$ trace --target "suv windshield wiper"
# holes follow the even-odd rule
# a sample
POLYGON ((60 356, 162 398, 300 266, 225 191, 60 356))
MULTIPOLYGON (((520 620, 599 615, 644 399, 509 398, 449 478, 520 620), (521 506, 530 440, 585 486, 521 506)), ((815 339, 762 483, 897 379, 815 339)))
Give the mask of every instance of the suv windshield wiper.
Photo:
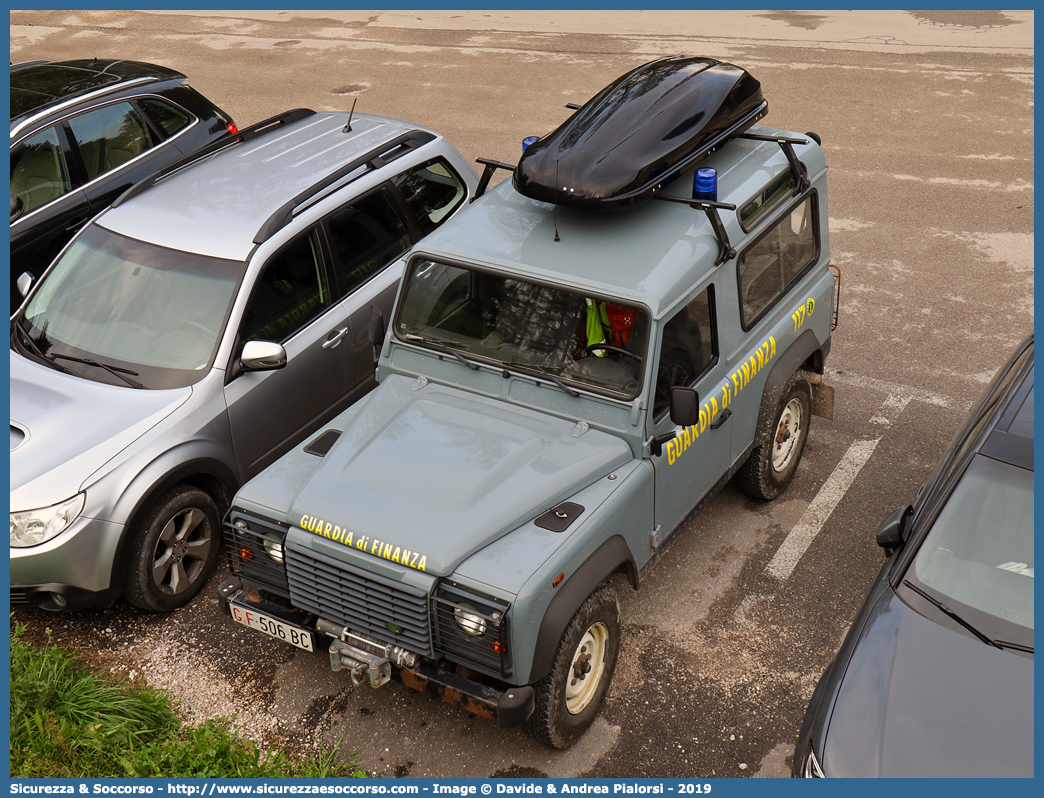
POLYGON ((479 365, 471 361, 459 352, 441 343, 426 337, 413 334, 404 334, 406 340, 414 342, 420 342, 439 352, 454 357, 470 369, 475 370, 479 369, 479 365))
POLYGON ((103 369, 117 377, 132 387, 138 389, 143 389, 144 385, 123 375, 128 375, 139 376, 138 372, 113 366, 88 359, 59 354, 47 356, 52 360, 63 359, 103 369))
POLYGON ((570 387, 557 377, 539 366, 527 365, 523 370, 513 366, 511 368, 501 360, 501 365, 505 371, 510 371, 514 369, 516 373, 524 374, 527 376, 537 376, 538 379, 543 378, 552 382, 571 397, 578 398, 581 393, 570 387), (537 375, 529 375, 525 369, 534 371, 537 375))
POLYGON ((15 323, 16 329, 22 334, 24 341, 23 345, 28 344, 28 346, 35 355, 51 363, 60 370, 66 373, 72 373, 70 370, 54 360, 53 356, 48 355, 40 346, 32 336, 20 324, 15 323))
POLYGON ((962 626, 978 638, 983 642, 993 647, 1000 648, 1004 648, 977 629, 937 599, 913 584, 908 580, 904 580, 903 584, 924 598, 953 620, 962 626))

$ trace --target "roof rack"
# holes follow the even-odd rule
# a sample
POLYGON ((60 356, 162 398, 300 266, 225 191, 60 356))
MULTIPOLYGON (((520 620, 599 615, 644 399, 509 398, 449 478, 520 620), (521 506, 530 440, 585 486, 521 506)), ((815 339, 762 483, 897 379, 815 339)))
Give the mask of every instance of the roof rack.
POLYGON ((113 202, 111 207, 117 207, 125 201, 139 194, 161 180, 169 177, 196 162, 228 147, 255 139, 274 130, 315 114, 312 109, 296 108, 263 120, 230 136, 222 137, 201 149, 190 154, 176 161, 156 174, 148 177, 131 186, 113 202))
POLYGON ((369 152, 345 164, 284 204, 271 215, 261 227, 253 239, 254 244, 261 244, 290 222, 295 212, 313 200, 321 199, 325 191, 358 169, 365 167, 366 171, 346 181, 343 185, 352 182, 375 170, 379 169, 409 152, 434 140, 437 136, 429 131, 411 130, 383 143, 369 152))

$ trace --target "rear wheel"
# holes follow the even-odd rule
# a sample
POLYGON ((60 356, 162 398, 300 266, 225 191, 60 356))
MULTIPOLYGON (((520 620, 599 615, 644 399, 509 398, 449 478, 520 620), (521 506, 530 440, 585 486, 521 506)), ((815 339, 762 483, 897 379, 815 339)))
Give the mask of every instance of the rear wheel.
POLYGON ((811 385, 805 371, 799 371, 792 375, 779 394, 774 413, 766 415, 756 435, 756 443, 749 457, 737 474, 738 486, 751 497, 766 500, 774 499, 791 481, 805 448, 811 416, 811 385))
POLYGON ((551 748, 564 749, 572 745, 591 724, 599 712, 615 668, 619 652, 621 632, 619 603, 615 590, 605 582, 593 592, 576 613, 560 639, 549 674, 534 685, 536 703, 534 712, 525 725, 527 733, 537 741, 551 748))
POLYGON ((127 601, 140 608, 154 612, 167 612, 184 605, 199 592, 216 567, 220 542, 220 530, 217 506, 209 495, 200 489, 185 485, 179 485, 166 494, 149 512, 139 530, 132 549, 130 571, 124 592, 127 601))

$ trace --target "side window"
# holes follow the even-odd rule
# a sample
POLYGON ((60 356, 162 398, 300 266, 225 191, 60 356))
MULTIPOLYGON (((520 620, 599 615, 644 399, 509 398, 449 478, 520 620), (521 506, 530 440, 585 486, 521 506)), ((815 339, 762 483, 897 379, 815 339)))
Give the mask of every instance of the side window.
POLYGON ((797 278, 816 258, 818 246, 818 232, 813 205, 814 193, 778 221, 770 231, 740 255, 738 268, 742 322, 744 329, 749 329, 786 291, 797 278))
POLYGON ((259 278, 244 317, 240 336, 242 341, 258 339, 285 342, 329 306, 329 291, 324 278, 318 236, 314 229, 290 243, 277 253, 265 266, 259 278))
POLYGON ((658 421, 669 407, 670 389, 676 386, 688 386, 694 384, 718 358, 713 285, 698 295, 665 324, 657 371, 657 379, 654 401, 654 417, 658 421))
POLYGON ((24 213, 28 213, 66 194, 70 189, 69 176, 57 131, 51 127, 23 141, 11 151, 10 162, 11 170, 10 181, 10 192, 20 198, 24 205, 24 213))
POLYGON ((410 239, 405 226, 396 211, 386 188, 382 188, 341 209, 328 218, 327 223, 345 297, 384 268, 410 246, 410 239))
POLYGON ((152 145, 143 116, 129 103, 125 101, 84 113, 67 121, 84 161, 89 179, 94 179, 118 167, 149 149, 152 145))
POLYGON ((431 232, 455 210, 466 199, 466 190, 463 181, 443 159, 437 159, 406 172, 395 179, 395 185, 402 193, 425 233, 431 232))
POLYGON ((193 121, 193 117, 183 110, 157 98, 151 97, 139 99, 137 103, 142 110, 163 132, 166 137, 170 137, 188 125, 193 121))

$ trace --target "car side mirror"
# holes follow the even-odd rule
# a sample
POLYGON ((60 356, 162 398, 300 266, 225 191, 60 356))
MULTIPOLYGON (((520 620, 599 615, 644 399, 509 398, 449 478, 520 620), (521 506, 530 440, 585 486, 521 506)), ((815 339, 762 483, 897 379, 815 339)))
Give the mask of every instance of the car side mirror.
POLYGON ((19 293, 23 298, 27 296, 33 283, 33 276, 28 272, 23 272, 18 278, 16 282, 16 287, 19 293))
POLYGON ((287 359, 286 351, 282 345, 271 341, 253 340, 245 343, 240 360, 241 367, 246 371, 264 371, 280 369, 286 365, 287 359))
POLYGON ((881 523, 876 534, 877 544, 889 553, 901 547, 905 541, 909 519, 913 514, 913 507, 909 505, 891 512, 881 523))
POLYGON ((24 203, 18 196, 12 193, 10 196, 10 222, 14 222, 21 217, 24 211, 24 203))
POLYGON ((699 419, 699 396, 697 391, 690 387, 675 386, 671 389, 669 403, 671 421, 675 424, 681 426, 691 426, 697 423, 699 419))
POLYGON ((382 313, 376 306, 371 306, 369 327, 370 337, 373 344, 373 360, 375 369, 381 353, 386 332, 386 328, 384 318, 382 313))

